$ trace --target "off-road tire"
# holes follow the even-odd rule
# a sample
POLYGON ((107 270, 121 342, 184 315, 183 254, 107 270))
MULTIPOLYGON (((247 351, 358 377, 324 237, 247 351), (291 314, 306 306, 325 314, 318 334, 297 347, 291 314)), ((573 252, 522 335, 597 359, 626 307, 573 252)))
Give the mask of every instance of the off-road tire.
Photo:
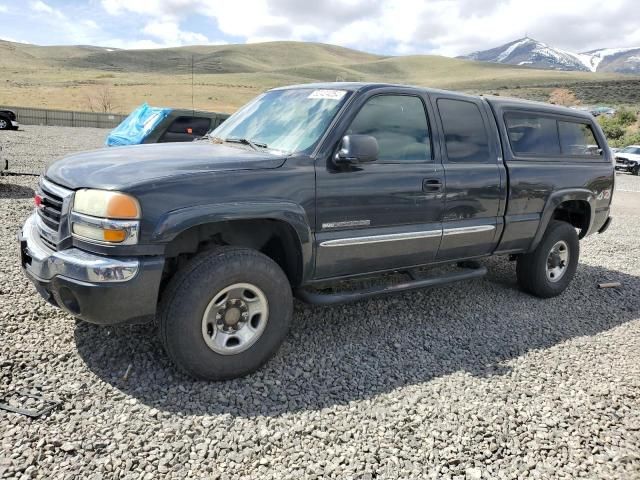
POLYGON ((272 259, 255 250, 235 247, 219 247, 203 252, 195 257, 174 275, 163 292, 158 315, 158 329, 160 339, 168 355, 178 368, 194 378, 205 380, 222 380, 246 375, 256 370, 273 356, 286 336, 292 318, 293 302, 290 284, 284 272, 272 259), (202 323, 205 310, 216 294, 230 285, 243 282, 250 283, 262 290, 267 299, 269 311, 267 324, 259 339, 246 350, 232 355, 221 355, 208 347, 203 337, 202 323))
POLYGON ((519 285, 522 290, 541 298, 549 298, 561 294, 567 287, 571 281, 577 268, 579 257, 579 241, 577 233, 573 226, 565 222, 552 220, 548 226, 539 244, 534 251, 519 256, 517 260, 516 272, 519 285), (547 276, 547 260, 552 248, 560 241, 564 241, 568 247, 569 255, 566 270, 560 279, 553 283, 547 276))

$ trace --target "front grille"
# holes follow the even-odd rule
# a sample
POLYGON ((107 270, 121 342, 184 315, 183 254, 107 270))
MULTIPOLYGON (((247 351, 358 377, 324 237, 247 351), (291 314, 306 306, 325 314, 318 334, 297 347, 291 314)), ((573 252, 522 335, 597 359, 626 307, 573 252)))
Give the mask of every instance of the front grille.
POLYGON ((38 210, 38 214, 45 225, 57 232, 59 231, 60 224, 62 213, 63 199, 59 196, 48 190, 44 183, 40 185, 42 201, 42 206, 38 210))
POLYGON ((73 192, 50 182, 42 178, 39 185, 39 194, 41 198, 41 204, 37 209, 37 213, 39 221, 39 228, 40 237, 44 244, 53 250, 57 250, 61 240, 68 236, 66 222, 63 221, 68 212, 64 210, 70 208, 65 205, 65 200, 69 198, 73 192))

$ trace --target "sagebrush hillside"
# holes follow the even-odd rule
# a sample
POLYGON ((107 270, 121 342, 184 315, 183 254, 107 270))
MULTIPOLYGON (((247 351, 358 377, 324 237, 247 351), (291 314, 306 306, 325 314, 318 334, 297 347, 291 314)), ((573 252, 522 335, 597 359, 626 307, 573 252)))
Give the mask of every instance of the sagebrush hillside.
POLYGON ((629 85, 637 79, 611 74, 596 74, 589 72, 560 72, 426 55, 400 56, 393 57, 376 55, 331 45, 299 42, 274 42, 255 44, 186 47, 150 50, 123 50, 86 46, 38 46, 0 41, 0 69, 3 73, 0 91, 0 104, 85 110, 96 105, 95 96, 109 95, 112 112, 127 112, 144 101, 152 104, 187 108, 192 106, 192 64, 193 68, 193 103, 196 108, 230 112, 260 92, 277 86, 318 81, 374 81, 411 84, 468 91, 475 93, 498 93, 545 100, 554 88, 565 87, 579 91, 588 101, 631 104, 640 102, 637 85, 629 85))

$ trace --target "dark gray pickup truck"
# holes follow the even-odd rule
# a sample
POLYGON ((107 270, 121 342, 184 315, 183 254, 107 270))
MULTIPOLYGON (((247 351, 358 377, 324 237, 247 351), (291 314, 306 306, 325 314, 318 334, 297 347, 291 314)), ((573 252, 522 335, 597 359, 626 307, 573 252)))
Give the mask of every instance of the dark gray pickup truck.
POLYGON ((52 164, 40 181, 35 212, 27 220, 20 234, 23 270, 45 299, 84 320, 100 324, 132 323, 155 319, 165 349, 175 363, 192 376, 205 379, 224 379, 252 372, 271 357, 284 339, 292 316, 294 295, 307 303, 330 304, 484 276, 487 269, 475 260, 491 255, 503 255, 517 261, 517 280, 523 290, 543 298, 558 295, 568 286, 578 265, 579 239, 608 227, 615 168, 602 131, 591 115, 560 107, 501 98, 487 98, 399 85, 331 83, 277 88, 259 96, 210 134, 208 140, 191 144, 147 145, 98 150, 69 156, 52 164), (406 272, 408 280, 340 291, 338 280, 386 272, 406 272), (421 266, 452 264, 444 273, 427 275, 421 266), (330 292, 316 286, 334 284, 330 292))

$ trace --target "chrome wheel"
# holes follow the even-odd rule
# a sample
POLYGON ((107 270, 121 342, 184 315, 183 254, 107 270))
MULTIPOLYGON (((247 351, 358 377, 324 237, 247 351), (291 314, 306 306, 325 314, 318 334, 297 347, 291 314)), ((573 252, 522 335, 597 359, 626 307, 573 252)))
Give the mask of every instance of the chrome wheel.
POLYGON ((567 269, 569 262, 569 251, 567 243, 561 240, 555 243, 551 249, 547 258, 547 263, 546 272, 548 280, 552 282, 557 282, 563 277, 567 269))
POLYGON ((215 295, 205 310, 202 322, 202 335, 208 347, 215 352, 224 355, 231 355, 239 353, 249 348, 260 338, 266 327, 269 311, 267 299, 261 289, 254 285, 247 283, 239 283, 228 286, 215 295))
POLYGON ((6 120, 2 119, 0 119, 0 129, 6 129, 8 126, 8 124, 6 120))

